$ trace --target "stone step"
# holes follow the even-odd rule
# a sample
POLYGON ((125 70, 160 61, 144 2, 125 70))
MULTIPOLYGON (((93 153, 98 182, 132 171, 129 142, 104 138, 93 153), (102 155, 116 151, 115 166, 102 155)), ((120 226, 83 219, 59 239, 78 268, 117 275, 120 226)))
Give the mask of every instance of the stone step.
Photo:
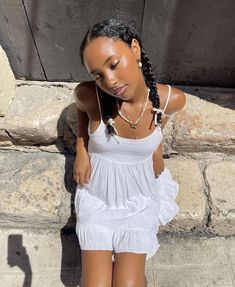
MULTIPOLYGON (((58 287, 63 286, 72 287, 79 286, 79 282, 81 274, 81 251, 75 234, 67 230, 50 231, 45 228, 43 229, 2 229, 0 236, 1 255, 0 260, 0 276, 1 286, 7 286, 16 287, 20 286, 29 287, 58 287)), ((148 283, 148 287, 206 287, 210 286, 219 287, 235 287, 235 237, 199 237, 191 236, 179 237, 167 234, 158 236, 160 247, 156 255, 147 261, 145 269, 148 283)))
MULTIPOLYGON (((0 226, 4 227, 35 228, 40 228, 59 229, 66 225, 68 227, 74 227, 75 221, 73 206, 74 193, 76 188, 72 173, 73 167, 74 155, 44 152, 29 152, 0 150, 0 192, 1 196, 0 207, 0 226)), ((179 183, 179 191, 176 201, 179 206, 179 211, 175 218, 168 224, 160 227, 160 232, 191 232, 212 233, 222 235, 230 235, 235 234, 235 214, 234 210, 235 200, 234 186, 235 162, 230 160, 208 160, 203 166, 196 160, 180 156, 176 156, 169 159, 165 159, 165 165, 171 172, 173 179, 179 183)))
MULTIPOLYGON (((13 98, 5 99, 5 92, 0 99, 0 106, 7 102, 8 108, 0 119, 0 146, 23 145, 34 146, 32 145, 49 146, 51 152, 51 145, 58 144, 58 140, 63 140, 63 145, 54 147, 55 151, 60 152, 64 147, 74 149, 76 131, 77 129, 77 117, 76 108, 73 95, 74 89, 77 83, 56 83, 21 81, 16 81, 16 90, 13 98)), ((183 109, 171 116, 164 130, 164 151, 169 154, 173 153, 198 152, 221 152, 227 154, 235 154, 235 128, 233 98, 234 100, 234 90, 207 88, 200 87, 200 92, 198 89, 191 87, 191 92, 199 93, 198 97, 185 92, 186 96, 186 103, 183 109)), ((184 91, 189 91, 188 87, 180 87, 184 91)))
MULTIPOLYGON (((73 95, 74 88, 78 83, 59 83, 16 81, 16 93, 6 99, 4 92, 0 102, 6 100, 5 110, 0 119, 0 157, 1 163, 0 170, 1 174, 0 183, 1 198, 0 207, 0 226, 17 227, 44 226, 57 229, 66 224, 74 227, 74 214, 72 209, 75 186, 72 177, 74 150, 76 140, 77 118, 73 95)), ((201 87, 199 98, 186 93, 187 100, 184 109, 172 116, 164 129, 164 150, 165 164, 170 170, 174 179, 179 182, 180 190, 176 200, 180 208, 179 212, 170 224, 160 228, 160 231, 181 232, 206 232, 223 235, 235 234, 235 212, 234 207, 235 201, 234 182, 235 168, 234 143, 235 127, 233 105, 228 105, 234 94, 234 90, 212 89, 201 87)), ((190 92, 200 92, 191 88, 190 92)), ((11 81, 11 90, 14 85, 11 81)))

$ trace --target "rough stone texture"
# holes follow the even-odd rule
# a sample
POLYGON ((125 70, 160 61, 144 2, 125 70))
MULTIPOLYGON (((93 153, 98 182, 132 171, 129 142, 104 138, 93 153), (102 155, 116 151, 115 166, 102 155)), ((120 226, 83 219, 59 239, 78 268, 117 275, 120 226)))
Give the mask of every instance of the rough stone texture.
POLYGON ((65 150, 63 145, 64 144, 59 142, 53 145, 48 145, 42 146, 44 145, 38 146, 31 146, 27 145, 23 146, 19 145, 12 145, 14 144, 4 146, 0 144, 0 148, 1 150, 10 151, 19 151, 27 153, 38 152, 42 151, 52 153, 59 153, 57 152, 63 153, 65 150))
POLYGON ((8 109, 11 103, 12 99, 15 95, 15 78, 10 66, 8 59, 0 44, 0 68, 1 66, 0 73, 0 116, 5 116, 8 109))
POLYGON ((179 212, 172 221, 164 226, 160 226, 160 230, 169 231, 178 231, 189 230, 195 227, 199 227, 204 224, 206 219, 205 217, 207 206, 206 202, 206 198, 203 192, 204 188, 204 183, 202 174, 199 168, 198 162, 196 160, 176 158, 171 158, 173 159, 165 160, 165 165, 171 172, 172 176, 175 181, 179 183, 179 192, 175 202, 179 205, 179 212))
POLYGON ((235 113, 232 109, 225 108, 198 98, 189 94, 186 94, 186 104, 183 110, 177 113, 174 124, 174 139, 173 148, 180 152, 183 151, 205 151, 212 150, 215 152, 224 152, 235 153, 235 113))
POLYGON ((65 88, 69 89, 73 91, 75 88, 79 83, 80 82, 60 82, 52 81, 54 82, 46 81, 39 81, 21 80, 17 79, 15 80, 17 87, 24 86, 36 86, 45 87, 49 88, 53 86, 56 87, 65 88))
POLYGON ((66 158, 62 155, 45 153, 0 152, 0 175, 0 192, 1 196, 0 207, 0 224, 4 226, 20 225, 21 226, 51 226, 63 226, 69 218, 71 213, 70 208, 70 199, 69 192, 71 193, 75 190, 71 178, 72 162, 72 158, 66 158))
POLYGON ((16 95, 6 116, 5 127, 10 134, 13 141, 18 144, 30 145, 35 144, 45 144, 54 143, 58 136, 62 136, 63 122, 63 111, 73 100, 73 94, 70 90, 59 87, 53 87, 48 88, 37 86, 19 86, 16 91, 16 95))
POLYGON ((78 125, 77 116, 77 108, 75 104, 76 103, 71 103, 64 111, 64 120, 62 137, 63 139, 63 143, 66 147, 72 149, 74 153, 76 149, 76 147, 75 149, 76 141, 77 129, 78 125))
POLYGON ((235 234, 235 161, 219 161, 221 162, 212 163, 208 165, 205 171, 205 175, 209 186, 210 201, 211 211, 210 224, 209 226, 211 230, 217 234, 224 235, 228 235, 235 234))
MULTIPOLYGON (((71 192, 75 191, 73 179, 68 180, 68 173, 72 178, 72 157, 64 163, 62 159, 64 155, 56 155, 56 153, 67 153, 71 147, 73 153, 76 141, 77 125, 77 112, 73 96, 73 92, 77 83, 66 84, 62 83, 35 82, 17 81, 17 93, 5 117, 0 117, 0 147, 2 151, 1 158, 1 181, 3 194, 0 211, 3 207, 1 224, 17 224, 25 226, 31 226, 33 221, 38 227, 42 224, 51 224, 57 226, 71 219, 67 216, 71 208, 63 208, 63 204, 70 206, 68 197, 62 202, 63 187, 59 187, 60 192, 55 194, 54 192, 62 182, 64 166, 66 171, 67 189, 71 192), (37 195, 47 187, 52 197, 48 200, 37 195), (29 165, 26 178, 20 173, 29 165), (25 194, 29 194, 25 206, 23 203, 25 194), (18 205, 12 205, 12 201, 16 201, 18 205), (48 178, 51 178, 51 187, 49 183, 48 178), (31 163, 31 158, 36 164, 31 163), (25 192, 29 188, 31 192, 25 192), (52 166, 48 165, 51 160, 52 166), (5 214, 7 219, 3 220, 5 214), (35 189, 36 193, 31 191, 35 189)), ((184 109, 175 114, 170 118, 165 127, 163 144, 165 157, 179 154, 181 155, 165 159, 165 163, 171 172, 173 177, 179 184, 180 191, 176 201, 180 208, 179 212, 169 224, 160 227, 160 231, 210 231, 220 234, 234 234, 234 201, 232 189, 234 185, 234 171, 233 156, 222 153, 229 150, 233 151, 228 140, 233 141, 234 124, 232 117, 234 112, 228 108, 224 108, 187 94, 187 102, 184 109), (207 176, 213 168, 215 160, 222 163, 215 175, 207 176), (205 184, 202 172, 207 165, 205 174, 207 186, 205 184), (218 175, 223 174, 228 174, 228 170, 230 174, 222 179, 218 175), (212 176, 221 180, 215 183, 212 176), (221 121, 224 127, 218 125, 221 121), (227 193, 222 187, 226 186, 227 193), (210 194, 206 188, 210 189, 210 194)))
MULTIPOLYGON (((0 182, 1 201, 0 204, 0 224, 4 225, 21 224, 25 226, 52 224, 50 226, 57 226, 65 223, 71 220, 69 216, 71 208, 69 207, 70 203, 68 192, 72 193, 72 201, 75 189, 75 184, 72 177, 73 163, 73 157, 65 157, 57 154, 40 152, 26 153, 10 151, 0 152, 0 160, 2 164, 0 168, 1 177, 0 182)), ((164 228, 162 225, 161 230, 172 231, 186 231, 204 224, 206 207, 205 197, 203 193, 203 185, 202 176, 199 169, 197 161, 177 158, 166 160, 166 165, 170 170, 174 179, 179 183, 180 189, 176 201, 180 208, 179 212, 175 218, 168 224, 164 228)))
POLYGON ((234 248, 234 238, 197 238, 182 238, 169 237, 164 236, 160 241, 161 246, 157 255, 152 258, 152 268, 154 281, 152 287, 208 287, 233 287, 235 282, 234 271, 233 273, 234 267, 231 263, 232 255, 234 248))
POLYGON ((178 154, 178 152, 172 148, 174 139, 173 137, 174 133, 174 120, 176 116, 176 114, 173 114, 168 120, 165 126, 164 125, 163 134, 163 138, 162 142, 163 148, 163 154, 166 155, 174 154, 178 154))
POLYGON ((231 109, 235 109, 235 103, 234 99, 235 97, 235 93, 234 88, 224 88, 218 87, 198 86, 177 86, 178 88, 183 90, 184 92, 195 96, 210 102, 218 105, 222 107, 231 109))
MULTIPOLYGON (((40 145, 57 144, 58 138, 64 141, 63 145, 73 150, 76 142, 77 124, 77 116, 73 93, 76 82, 63 88, 63 83, 55 83, 52 87, 46 82, 30 84, 27 82, 18 81, 16 95, 6 116, 5 124, 5 128, 9 134, 12 142, 16 145, 40 145)), ((235 153, 235 123, 234 119, 235 114, 232 109, 221 107, 220 106, 198 98, 186 93, 187 100, 184 108, 171 116, 164 129, 164 136, 163 145, 165 154, 170 155, 189 152, 218 152, 235 153)), ((61 147, 58 147, 58 151, 61 151, 61 147)))
POLYGON ((12 144, 8 135, 5 130, 5 117, 0 117, 0 147, 3 146, 7 146, 12 145, 12 144))

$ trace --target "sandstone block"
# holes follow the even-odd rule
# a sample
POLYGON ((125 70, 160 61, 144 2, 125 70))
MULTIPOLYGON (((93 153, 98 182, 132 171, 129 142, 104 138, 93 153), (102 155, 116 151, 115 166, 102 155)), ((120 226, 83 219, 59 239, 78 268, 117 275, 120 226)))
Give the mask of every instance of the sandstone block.
POLYGON ((77 108, 75 104, 76 103, 71 103, 64 111, 64 122, 62 130, 63 130, 63 134, 60 136, 63 138, 63 142, 66 147, 72 149, 74 153, 76 149, 76 147, 75 149, 78 124, 77 108))
POLYGON ((172 221, 164 226, 160 226, 160 230, 169 231, 186 231, 191 229, 195 227, 200 227, 204 224, 206 219, 205 217, 207 208, 206 199, 204 192, 204 182, 202 174, 199 168, 198 162, 196 160, 177 158, 173 158, 171 159, 165 160, 165 165, 171 172, 173 178, 179 185, 179 192, 175 202, 179 205, 179 209, 178 213, 172 221))
POLYGON ((70 203, 71 197, 69 193, 73 193, 75 189, 71 180, 72 172, 72 159, 65 159, 61 154, 39 153, 30 153, 12 152, 0 152, 0 175, 0 192, 1 196, 0 207, 0 224, 4 226, 15 226, 19 225, 37 227, 47 226, 51 227, 56 226, 64 226, 70 216, 71 212, 70 203))
POLYGON ((63 113, 65 108, 73 101, 73 92, 65 88, 55 87, 25 86, 19 86, 16 91, 16 96, 13 101, 5 120, 5 125, 7 130, 10 134, 15 144, 33 145, 34 144, 50 144, 55 142, 57 137, 63 134, 63 125, 64 117, 63 113))
POLYGON ((210 196, 211 215, 209 227, 214 233, 222 235, 235 235, 235 161, 220 161, 220 162, 212 163, 208 165, 205 171, 205 175, 209 186, 210 196))
POLYGON ((7 146, 12 145, 11 141, 8 135, 5 130, 5 119, 4 117, 0 117, 0 146, 7 146))
POLYGON ((164 154, 169 154, 176 153, 177 155, 177 152, 172 149, 174 138, 174 120, 176 116, 176 114, 173 114, 168 120, 165 126, 164 125, 163 134, 163 140, 162 142, 163 146, 164 154))
POLYGON ((222 107, 218 105, 196 97, 186 93, 186 98, 187 98, 185 107, 176 115, 174 123, 174 138, 173 147, 179 151, 208 151, 212 150, 215 152, 224 152, 235 153, 235 112, 231 109, 222 107))
POLYGON ((8 59, 0 44, 0 68, 1 66, 0 73, 0 116, 5 116, 13 98, 14 98, 15 94, 15 78, 10 66, 8 59))

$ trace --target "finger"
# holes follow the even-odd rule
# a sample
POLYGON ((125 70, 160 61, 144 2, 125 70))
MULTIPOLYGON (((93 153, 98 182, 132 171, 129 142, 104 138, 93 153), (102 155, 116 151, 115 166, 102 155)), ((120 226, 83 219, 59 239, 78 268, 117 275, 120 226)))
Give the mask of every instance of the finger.
POLYGON ((89 169, 87 170, 85 178, 87 184, 89 182, 91 173, 91 168, 87 168, 89 169))
POLYGON ((82 179, 80 176, 79 180, 79 184, 82 186, 84 186, 85 182, 85 178, 83 177, 82 179))
POLYGON ((81 185, 81 180, 79 176, 76 176, 75 181, 76 183, 81 185))
POLYGON ((76 183, 81 185, 82 187, 84 184, 85 180, 85 176, 83 174, 79 173, 75 173, 75 175, 74 175, 76 183))
POLYGON ((158 173, 158 177, 161 175, 162 171, 159 171, 158 173))
POLYGON ((75 182, 78 183, 79 181, 79 175, 74 172, 73 177, 75 182))

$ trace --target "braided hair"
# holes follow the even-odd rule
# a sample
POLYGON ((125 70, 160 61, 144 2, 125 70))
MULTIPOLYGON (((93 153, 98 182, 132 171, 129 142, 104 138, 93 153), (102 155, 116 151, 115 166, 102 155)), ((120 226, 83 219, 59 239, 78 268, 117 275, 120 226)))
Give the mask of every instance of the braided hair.
MULTIPOLYGON (((84 50, 89 43, 94 39, 99 37, 103 37, 112 38, 116 40, 121 40, 127 44, 130 48, 133 39, 137 40, 140 46, 141 51, 141 55, 142 69, 145 81, 150 90, 149 94, 149 98, 154 106, 152 107, 159 109, 160 107, 160 99, 158 93, 157 94, 156 82, 151 63, 146 53, 139 35, 133 25, 127 25, 115 19, 107 19, 94 25, 89 29, 85 35, 83 40, 80 46, 80 54, 81 62, 84 67, 84 61, 83 54, 84 50)), ((115 98, 110 96, 98 87, 97 91, 98 91, 101 98, 101 104, 103 113, 105 118, 107 122, 107 131, 110 135, 115 133, 113 126, 109 122, 112 118, 112 113, 111 115, 112 108, 115 103, 115 98)), ((161 123, 162 112, 158 112, 157 115, 157 124, 161 123)))

